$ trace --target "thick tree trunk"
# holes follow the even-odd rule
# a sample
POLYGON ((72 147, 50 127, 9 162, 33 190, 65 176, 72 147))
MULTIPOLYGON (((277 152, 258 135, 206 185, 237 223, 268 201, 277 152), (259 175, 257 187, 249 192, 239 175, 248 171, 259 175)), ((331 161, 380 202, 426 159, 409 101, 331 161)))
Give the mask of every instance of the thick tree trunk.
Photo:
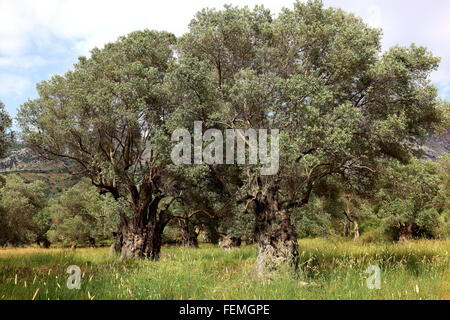
POLYGON ((400 242, 412 240, 413 238, 413 234, 412 225, 407 225, 403 224, 400 226, 399 233, 399 237, 398 241, 400 242))
POLYGON ((47 237, 41 237, 36 240, 36 244, 40 247, 41 247, 41 243, 43 248, 48 249, 50 248, 51 244, 47 237))
POLYGON ((181 232, 182 242, 182 246, 187 247, 198 248, 198 235, 195 231, 195 230, 193 226, 189 221, 188 219, 178 219, 179 224, 181 232))
POLYGON ((155 226, 145 227, 145 228, 132 225, 124 229, 123 230, 123 244, 121 252, 121 261, 136 258, 146 258, 150 260, 159 260, 162 241, 162 233, 160 234, 155 226))
POLYGON ((158 205, 162 197, 154 198, 149 205, 141 207, 139 211, 134 212, 133 218, 129 218, 123 215, 121 216, 122 224, 122 229, 123 243, 120 257, 121 261, 136 258, 144 258, 155 261, 159 260, 162 243, 162 235, 164 228, 168 221, 162 221, 158 220, 158 205))
POLYGON ((95 248, 97 247, 96 244, 95 238, 91 237, 89 237, 89 248, 95 248))
POLYGON ((350 233, 350 223, 348 222, 344 222, 344 237, 348 237, 350 233))
POLYGON ((110 247, 110 251, 109 252, 110 256, 112 256, 116 254, 120 254, 122 249, 123 243, 123 237, 121 232, 119 231, 112 231, 113 237, 113 242, 110 247))
POLYGON ((212 219, 208 217, 209 221, 205 224, 206 228, 206 242, 216 245, 219 243, 220 239, 220 235, 218 231, 218 224, 217 219, 212 219))
POLYGON ((147 242, 148 233, 146 229, 142 228, 133 225, 129 225, 124 228, 122 232, 123 236, 123 244, 121 252, 121 256, 120 258, 122 261, 125 260, 137 258, 146 257, 145 251, 145 247, 147 242))
POLYGON ((43 246, 45 249, 49 249, 51 245, 50 241, 45 237, 43 240, 43 246))
POLYGON ((292 223, 290 211, 286 210, 280 210, 279 205, 277 187, 271 187, 265 192, 259 192, 255 201, 255 236, 258 246, 258 255, 256 265, 257 271, 260 276, 272 269, 279 267, 280 265, 287 264, 297 272, 299 258, 296 226, 292 223))

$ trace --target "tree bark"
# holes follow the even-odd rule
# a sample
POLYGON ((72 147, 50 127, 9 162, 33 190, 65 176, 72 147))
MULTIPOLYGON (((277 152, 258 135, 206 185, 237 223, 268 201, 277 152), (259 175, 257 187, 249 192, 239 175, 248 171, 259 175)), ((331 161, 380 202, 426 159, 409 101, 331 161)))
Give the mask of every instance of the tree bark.
POLYGON ((359 228, 358 222, 355 219, 354 221, 354 238, 355 240, 359 238, 360 237, 359 228))
POLYGON ((97 247, 96 244, 95 238, 91 237, 89 237, 89 248, 95 248, 97 247))
POLYGON ((246 237, 245 242, 246 245, 253 245, 255 242, 255 240, 253 236, 248 236, 250 237, 246 237))
POLYGON ((49 249, 51 245, 50 241, 45 237, 43 240, 43 246, 45 249, 49 249))
POLYGON ((413 234, 412 225, 410 225, 402 224, 399 229, 399 237, 398 241, 401 242, 408 241, 413 239, 413 234))
POLYGON ((282 264, 287 264, 297 272, 299 259, 297 236, 295 225, 291 222, 291 215, 289 210, 280 210, 277 185, 272 186, 265 192, 258 192, 255 201, 255 239, 258 245, 258 255, 256 265, 257 272, 261 276, 267 271, 278 267, 282 264))
POLYGON ((36 241, 36 244, 40 247, 41 247, 41 243, 44 249, 49 249, 51 245, 51 244, 47 237, 46 236, 44 237, 38 237, 36 241))
POLYGON ((121 253, 121 261, 129 259, 140 258, 144 258, 155 261, 159 260, 162 243, 162 233, 169 219, 163 219, 161 215, 158 218, 158 204, 163 198, 159 196, 148 202, 147 206, 143 206, 135 210, 132 219, 122 214, 121 219, 123 242, 121 253))
POLYGON ((188 219, 180 219, 182 218, 178 219, 178 220, 181 231, 182 242, 182 246, 187 247, 198 248, 198 235, 195 231, 193 226, 189 221, 188 219))
POLYGON ((112 231, 113 237, 113 242, 110 247, 110 251, 109 252, 110 256, 112 256, 118 253, 121 253, 122 248, 123 244, 123 237, 121 232, 117 230, 118 231, 112 231))
POLYGON ((123 230, 123 244, 120 257, 121 261, 137 258, 146 258, 150 260, 159 260, 162 240, 162 235, 156 230, 156 226, 148 226, 144 227, 133 225, 127 225, 123 230))
POLYGON ((348 237, 350 233, 350 223, 348 222, 344 222, 344 237, 348 237))
POLYGON ((219 243, 220 239, 220 235, 218 231, 218 223, 217 219, 207 217, 208 221, 205 223, 206 231, 206 241, 209 243, 216 245, 219 243))

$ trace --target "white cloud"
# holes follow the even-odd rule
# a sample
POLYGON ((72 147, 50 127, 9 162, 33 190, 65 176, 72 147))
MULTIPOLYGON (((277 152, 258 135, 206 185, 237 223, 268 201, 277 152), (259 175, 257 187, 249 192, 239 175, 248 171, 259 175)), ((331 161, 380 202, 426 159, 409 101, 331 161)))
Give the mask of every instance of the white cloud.
POLYGON ((230 2, 241 6, 246 5, 252 6, 265 2, 270 3, 266 6, 279 12, 283 3, 290 6, 293 1, 280 1, 234 0, 229 1, 217 0, 177 1, 172 0, 160 1, 131 0, 127 1, 117 0, 67 0, 63 1, 49 0, 0 0, 0 36, 2 40, 0 46, 0 54, 16 54, 24 51, 32 44, 40 45, 45 44, 51 39, 50 35, 63 39, 78 40, 78 47, 84 54, 94 46, 100 46, 121 36, 135 30, 147 28, 154 29, 165 29, 178 35, 187 31, 188 24, 196 12, 205 7, 223 7, 224 3, 230 2))
MULTIPOLYGON (((277 14, 282 7, 292 7, 295 0, 207 0, 181 1, 171 0, 159 1, 137 0, 64 0, 0 0, 0 68, 9 67, 25 68, 24 66, 32 67, 34 63, 44 63, 38 59, 25 63, 26 57, 35 56, 34 49, 51 53, 73 50, 67 54, 74 56, 85 55, 95 46, 103 46, 106 42, 113 41, 118 37, 138 29, 164 29, 179 35, 187 31, 188 24, 197 11, 205 7, 223 7, 224 2, 240 6, 247 5, 251 7, 258 4, 263 4, 277 14), (70 48, 61 47, 61 41, 73 44, 70 48)), ((407 45, 413 42, 429 47, 434 54, 443 57, 440 70, 433 75, 433 80, 444 86, 450 83, 450 24, 448 18, 450 10, 450 1, 444 0, 415 1, 407 0, 323 0, 327 6, 341 7, 345 10, 354 12, 374 27, 381 27, 384 31, 383 45, 384 49, 396 44, 407 45)))
MULTIPOLYGON (((432 74, 432 80, 442 88, 450 88, 450 22, 449 18, 450 8, 450 1, 444 0, 415 1, 407 0, 367 0, 363 1, 351 0, 325 0, 325 3, 330 6, 341 7, 345 10, 353 12, 362 17, 366 22, 375 27, 381 27, 383 30, 383 49, 385 50, 396 44, 409 46, 412 43, 425 46, 432 51, 434 55, 442 58, 439 70, 432 74)), ((450 94, 449 90, 441 90, 440 94, 450 99, 450 94)))
POLYGON ((382 28, 383 25, 381 15, 381 10, 379 6, 374 5, 370 5, 367 10, 368 15, 367 16, 366 22, 371 26, 377 28, 382 28))
POLYGON ((1 57, 0 55, 0 68, 5 69, 28 69, 44 65, 46 62, 42 57, 38 56, 17 56, 1 57))
POLYGON ((0 95, 3 96, 14 95, 18 96, 21 95, 32 86, 32 82, 26 77, 12 74, 2 73, 0 76, 0 95))

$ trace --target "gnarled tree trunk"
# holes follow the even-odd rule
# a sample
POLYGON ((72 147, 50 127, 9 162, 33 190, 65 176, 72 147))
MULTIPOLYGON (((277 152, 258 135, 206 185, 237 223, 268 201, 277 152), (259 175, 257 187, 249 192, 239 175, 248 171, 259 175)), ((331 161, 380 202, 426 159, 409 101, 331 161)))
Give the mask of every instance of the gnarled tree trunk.
POLYGON ((254 236, 248 236, 250 237, 246 237, 245 242, 246 245, 253 245, 255 243, 255 239, 254 236))
POLYGON ((350 234, 350 222, 345 222, 343 223, 344 227, 344 237, 348 237, 350 234))
POLYGON ((37 239, 36 242, 39 247, 41 246, 41 241, 42 243, 42 247, 46 249, 49 249, 51 245, 51 244, 47 237, 41 237, 37 239))
POLYGON ((123 214, 121 216, 121 222, 123 242, 121 253, 120 261, 136 258, 145 258, 156 261, 159 260, 162 242, 162 233, 168 220, 158 219, 158 206, 163 197, 159 196, 152 198, 152 194, 146 194, 140 191, 140 198, 138 201, 131 219, 123 214), (143 198, 145 195, 147 198, 143 198))
POLYGON ((50 241, 45 237, 43 240, 43 246, 45 249, 49 249, 51 245, 50 241))
POLYGON ((259 192, 254 200, 255 204, 255 238, 258 245, 258 254, 256 266, 259 275, 263 275, 267 271, 287 263, 296 271, 298 267, 299 258, 296 226, 292 223, 290 210, 280 209, 278 197, 278 190, 276 185, 271 187, 265 192, 259 192))

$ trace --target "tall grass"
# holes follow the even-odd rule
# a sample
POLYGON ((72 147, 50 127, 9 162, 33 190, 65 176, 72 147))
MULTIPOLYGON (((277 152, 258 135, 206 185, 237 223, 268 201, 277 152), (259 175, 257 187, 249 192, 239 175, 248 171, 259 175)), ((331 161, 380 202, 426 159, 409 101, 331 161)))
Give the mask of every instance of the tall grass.
POLYGON ((224 251, 212 245, 203 245, 198 249, 188 249, 176 247, 163 248, 161 260, 157 262, 145 261, 119 262, 117 257, 109 257, 107 249, 79 249, 75 252, 64 249, 0 249, 0 299, 109 299, 450 299, 449 241, 416 241, 403 244, 364 244, 352 241, 336 242, 320 239, 299 241, 301 256, 301 277, 293 277, 290 273, 282 272, 269 278, 257 279, 253 267, 257 253, 255 246, 247 246, 229 251, 224 251), (367 275, 365 271, 369 265, 378 265, 382 271, 382 284, 380 290, 369 290, 366 285, 367 275), (82 271, 81 290, 69 290, 66 285, 67 277, 66 270, 69 265, 78 265, 82 271))

